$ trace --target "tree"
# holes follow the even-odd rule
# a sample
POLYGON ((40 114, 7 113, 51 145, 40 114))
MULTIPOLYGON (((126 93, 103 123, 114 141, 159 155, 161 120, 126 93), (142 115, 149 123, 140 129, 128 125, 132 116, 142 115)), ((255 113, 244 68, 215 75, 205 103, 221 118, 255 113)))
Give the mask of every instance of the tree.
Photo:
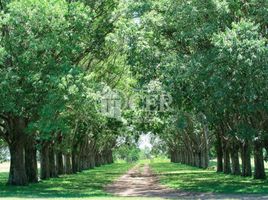
MULTIPOLYGON (((72 79, 79 76, 85 70, 85 66, 89 66, 94 65, 86 59, 93 60, 96 65, 96 61, 104 59, 108 56, 102 56, 102 51, 107 51, 105 41, 106 36, 112 31, 113 23, 108 22, 107 18, 112 15, 113 11, 117 4, 113 0, 99 6, 91 5, 87 6, 81 2, 49 1, 28 0, 23 2, 12 1, 8 6, 1 20, 1 68, 0 72, 1 80, 1 100, 0 104, 1 110, 1 127, 1 135, 9 145, 11 156, 11 167, 9 184, 18 185, 25 185, 29 182, 36 182, 37 178, 36 159, 36 153, 30 154, 30 152, 35 152, 37 143, 45 150, 51 148, 51 155, 49 159, 54 159, 54 153, 56 140, 62 129, 66 127, 61 117, 62 113, 70 102, 68 98, 74 93, 77 87, 75 83, 71 83, 72 79), (26 154, 25 154, 27 162, 33 161, 35 163, 24 163, 23 153, 25 148, 26 154), (107 21, 105 26, 110 23, 109 27, 105 28, 101 22, 107 21), (35 172, 35 174, 27 174, 27 172, 35 172), (97 50, 101 45, 103 50, 97 50), (96 49, 90 48, 94 45, 96 49), (99 46, 95 46, 97 41, 99 46), (107 5, 113 5, 111 8, 107 5), (96 9, 93 13, 93 8, 96 9), (31 145, 28 151, 27 148, 31 145)), ((53 161, 49 162, 48 159, 43 162, 53 164, 50 168, 55 168, 53 161)))

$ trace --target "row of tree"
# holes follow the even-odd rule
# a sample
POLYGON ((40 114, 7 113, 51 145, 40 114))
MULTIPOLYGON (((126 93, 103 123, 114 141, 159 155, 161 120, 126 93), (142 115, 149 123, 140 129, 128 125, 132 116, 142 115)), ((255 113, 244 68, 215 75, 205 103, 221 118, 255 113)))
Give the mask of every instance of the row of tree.
POLYGON ((100 105, 96 103, 101 96, 100 91, 106 87, 123 87, 128 81, 119 79, 129 72, 123 64, 125 59, 120 55, 121 48, 116 35, 117 23, 121 13, 115 11, 119 3, 113 0, 102 1, 28 0, 22 1, 0 0, 1 15, 0 22, 0 136, 8 145, 10 151, 11 163, 8 184, 15 185, 26 185, 33 182, 38 182, 37 157, 37 151, 39 151, 41 166, 40 179, 46 179, 66 173, 74 173, 97 166, 113 162, 112 150, 116 143, 116 139, 120 133, 122 123, 115 119, 106 117, 99 112, 100 105))
POLYGON ((208 167, 208 154, 210 147, 214 146, 217 153, 217 171, 235 175, 252 176, 251 157, 254 156, 254 179, 265 179, 264 158, 264 149, 267 149, 268 119, 268 85, 267 60, 268 56, 267 41, 268 37, 267 30, 268 2, 252 0, 227 0, 221 1, 217 0, 181 1, 169 0, 153 1, 138 1, 132 2, 132 8, 136 14, 136 25, 132 26, 133 34, 129 33, 132 40, 129 56, 129 61, 138 75, 140 83, 146 83, 157 80, 161 83, 163 89, 171 94, 173 98, 172 107, 173 111, 169 114, 157 114, 162 124, 154 125, 154 132, 160 135, 170 148, 172 161, 185 163, 201 167, 208 167), (242 161, 242 171, 240 167, 240 157, 242 161))
POLYGON ((202 125, 202 121, 195 116, 187 114, 181 114, 180 119, 176 122, 178 126, 171 129, 171 127, 165 129, 165 134, 166 132, 169 138, 165 138, 169 147, 171 162, 185 164, 206 169, 209 165, 209 160, 210 148, 209 144, 211 140, 210 138, 209 131, 204 123, 202 125))
MULTIPOLYGON (((268 111, 267 34, 268 20, 267 1, 247 0, 191 0, 187 1, 167 0, 136 0, 120 1, 114 0, 98 1, 79 0, 75 1, 55 0, 28 0, 22 1, 0 0, 1 15, 0 20, 0 136, 9 146, 11 157, 9 184, 22 185, 37 181, 36 151, 40 151, 41 169, 41 178, 46 179, 62 173, 75 172, 103 164, 112 162, 112 150, 121 134, 130 134, 136 138, 140 132, 151 132, 163 140, 168 146, 172 161, 204 168, 208 167, 210 146, 214 145, 217 153, 218 171, 238 175, 251 176, 251 156, 254 155, 254 178, 265 179, 263 150, 268 146, 268 111), (94 102, 102 95, 101 91, 110 92, 103 88, 118 89, 131 96, 133 87, 143 88, 140 96, 160 91, 168 92, 172 98, 168 105, 153 106, 150 101, 135 100, 129 104, 149 104, 142 109, 138 108, 122 112, 114 108, 110 111, 117 112, 113 119, 99 113, 111 104, 101 107, 94 102), (239 156, 242 160, 242 172, 240 168, 239 156), (163 112, 154 108, 165 108, 163 112), (120 116, 128 120, 119 121, 120 116)), ((158 98, 154 103, 161 103, 158 98)))

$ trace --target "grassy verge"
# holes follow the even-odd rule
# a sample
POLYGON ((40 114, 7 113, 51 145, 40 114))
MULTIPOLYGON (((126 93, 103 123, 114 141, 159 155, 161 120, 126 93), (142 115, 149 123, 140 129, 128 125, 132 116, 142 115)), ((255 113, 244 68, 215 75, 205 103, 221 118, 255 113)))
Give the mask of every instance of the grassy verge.
POLYGON ((216 173, 213 169, 204 170, 179 164, 171 163, 167 160, 156 160, 152 162, 151 161, 150 165, 155 173, 159 174, 160 180, 162 184, 175 189, 179 189, 187 191, 200 192, 228 193, 237 194, 268 194, 268 181, 255 180, 251 178, 246 178, 238 176, 227 175, 220 173, 216 173))
POLYGON ((130 169, 134 164, 120 163, 116 163, 114 164, 108 165, 97 168, 72 175, 66 175, 59 178, 55 178, 35 184, 30 185, 25 187, 6 186, 7 176, 8 178, 8 173, 0 173, 0 198, 2 199, 3 197, 12 199, 19 198, 23 198, 27 199, 32 198, 54 198, 92 198, 97 199, 98 196, 101 199, 106 198, 111 199, 109 194, 105 193, 103 187, 111 182, 130 169))

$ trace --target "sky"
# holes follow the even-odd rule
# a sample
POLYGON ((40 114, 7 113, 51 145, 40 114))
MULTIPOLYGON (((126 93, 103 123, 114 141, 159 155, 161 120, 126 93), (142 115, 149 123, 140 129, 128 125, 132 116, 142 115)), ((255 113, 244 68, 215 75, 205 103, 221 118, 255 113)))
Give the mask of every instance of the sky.
POLYGON ((150 142, 150 134, 143 134, 140 136, 139 143, 139 148, 143 150, 146 148, 147 148, 151 149, 152 147, 151 143, 150 142))

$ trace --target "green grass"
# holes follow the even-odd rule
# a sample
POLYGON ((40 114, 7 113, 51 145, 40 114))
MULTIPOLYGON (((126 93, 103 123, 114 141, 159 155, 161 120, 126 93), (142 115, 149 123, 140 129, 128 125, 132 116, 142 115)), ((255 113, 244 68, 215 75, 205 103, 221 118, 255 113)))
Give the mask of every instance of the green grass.
POLYGON ((28 186, 21 187, 11 186, 6 186, 7 176, 8 178, 8 173, 0 173, 0 198, 6 197, 10 197, 11 199, 20 198, 26 198, 24 199, 33 198, 90 198, 90 197, 95 199, 98 197, 111 199, 111 195, 107 194, 103 189, 104 186, 110 183, 124 173, 130 169, 135 164, 119 163, 108 165, 100 167, 94 169, 71 175, 66 175, 59 178, 55 178, 45 181, 43 181, 37 184, 32 184, 28 186))
POLYGON ((161 183, 171 188, 178 189, 186 191, 201 192, 228 193, 237 194, 268 194, 268 181, 255 180, 251 178, 247 178, 238 176, 226 175, 221 173, 217 173, 212 169, 204 170, 179 164, 171 163, 166 160, 160 160, 149 163, 155 173, 159 174, 161 183))
MULTIPOLYGON (((148 200, 152 199, 157 200, 161 200, 160 198, 120 197, 115 197, 107 193, 103 190, 104 186, 110 183, 135 165, 122 162, 104 166, 72 175, 68 175, 60 177, 23 187, 6 186, 6 181, 9 173, 0 173, 0 199, 16 200, 37 199, 48 199, 59 200, 63 198, 66 199, 77 200, 81 199, 108 200, 148 200)), ((171 188, 194 192, 209 192, 235 194, 268 194, 268 181, 253 180, 252 178, 245 178, 237 176, 228 175, 217 173, 212 169, 215 163, 212 162, 210 169, 204 170, 179 164, 171 163, 168 160, 158 159, 152 160, 143 160, 138 163, 142 165, 149 163, 154 171, 159 175, 162 184, 171 188)))

